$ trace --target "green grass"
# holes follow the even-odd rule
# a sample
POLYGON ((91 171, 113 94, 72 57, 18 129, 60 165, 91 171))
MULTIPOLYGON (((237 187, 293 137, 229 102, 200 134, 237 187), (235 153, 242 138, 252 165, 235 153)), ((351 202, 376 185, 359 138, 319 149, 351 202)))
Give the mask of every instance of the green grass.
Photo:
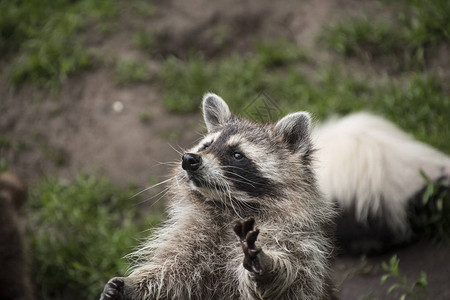
POLYGON ((65 81, 67 77, 71 76, 81 70, 88 68, 91 64, 92 58, 79 42, 65 39, 62 40, 58 38, 57 40, 44 42, 38 41, 27 43, 27 47, 26 54, 21 55, 15 59, 11 67, 9 78, 13 86, 17 87, 26 82, 29 82, 34 85, 45 88, 52 89, 59 87, 61 83, 65 81))
POLYGON ((259 91, 264 90, 271 80, 276 77, 278 69, 292 63, 306 61, 306 55, 304 51, 283 40, 272 43, 257 43, 257 55, 247 58, 236 54, 219 61, 208 61, 201 56, 194 55, 185 61, 172 57, 165 61, 160 77, 160 81, 165 91, 163 98, 164 103, 170 111, 182 113, 197 111, 203 94, 208 91, 215 92, 223 96, 233 106, 235 102, 243 105, 243 101, 253 99, 259 91))
POLYGON ((146 124, 150 123, 153 117, 151 113, 149 111, 145 110, 139 112, 138 118, 141 123, 146 124))
POLYGON ((115 67, 115 71, 116 83, 121 84, 133 83, 144 82, 150 80, 151 76, 150 72, 144 62, 140 62, 133 59, 126 59, 122 60, 117 60, 115 67))
POLYGON ((17 152, 27 150, 30 148, 30 145, 20 140, 13 140, 9 139, 5 136, 2 134, 0 134, 0 151, 3 150, 11 150, 17 152))
POLYGON ((304 110, 312 112, 314 116, 323 119, 331 114, 347 114, 354 111, 367 110, 377 113, 389 119, 418 138, 450 153, 450 131, 447 121, 450 117, 450 96, 444 92, 438 80, 432 76, 422 75, 407 76, 401 81, 396 83, 387 78, 378 83, 368 83, 366 80, 343 74, 337 69, 331 69, 320 72, 311 80, 294 72, 289 73, 286 78, 275 78, 269 81, 272 89, 271 96, 282 97, 279 101, 281 106, 286 107, 289 111, 304 110))
POLYGON ((410 38, 410 43, 418 46, 428 44, 433 44, 442 40, 450 41, 450 20, 448 17, 450 13, 450 2, 443 0, 403 0, 409 10, 409 14, 399 13, 399 20, 404 27, 405 35, 410 38))
POLYGON ((256 43, 256 51, 257 55, 255 59, 258 63, 267 68, 281 67, 287 65, 291 63, 302 62, 308 61, 308 56, 305 50, 301 49, 296 45, 290 42, 285 39, 279 39, 274 41, 260 41, 256 43))
POLYGON ((427 57, 432 56, 434 47, 440 43, 448 43, 450 39, 450 2, 445 0, 402 0, 402 7, 394 19, 388 22, 372 17, 366 17, 342 21, 325 28, 320 39, 332 49, 345 56, 356 55, 371 59, 382 57, 388 58, 390 64, 401 70, 410 69, 425 69, 427 57))
POLYGON ((130 2, 128 2, 126 7, 130 7, 133 11, 135 13, 142 16, 146 17, 150 17, 155 15, 158 11, 158 9, 156 5, 146 0, 134 0, 130 2))
POLYGON ((205 35, 209 42, 210 43, 216 47, 223 47, 227 46, 225 44, 228 39, 229 41, 229 39, 231 32, 229 27, 230 26, 224 23, 220 22, 219 23, 207 29, 206 28, 205 35))
POLYGON ((241 57, 236 55, 221 62, 209 62, 201 57, 193 57, 185 61, 174 58, 169 58, 164 64, 160 79, 164 87, 164 91, 163 100, 165 105, 170 111, 180 113, 195 112, 199 109, 201 98, 204 93, 209 91, 218 93, 230 101, 230 99, 245 99, 251 96, 253 91, 263 87, 257 86, 261 80, 263 70, 261 65, 253 60, 248 61, 241 57))
POLYGON ((115 16, 118 11, 118 2, 103 0, 82 0, 78 1, 62 0, 31 0, 27 1, 12 0, 0 2, 0 56, 12 58, 8 79, 13 88, 27 82, 37 86, 51 89, 56 88, 69 77, 88 67, 92 64, 92 55, 85 48, 77 33, 85 29, 92 30, 94 26, 94 21, 101 21, 115 16))
POLYGON ((133 37, 133 41, 134 45, 144 52, 144 53, 153 54, 155 53, 155 44, 156 44, 154 36, 152 32, 148 30, 144 29, 140 29, 135 33, 133 37))
POLYGON ((376 56, 387 55, 398 51, 400 46, 397 40, 396 33, 392 33, 392 25, 384 21, 375 21, 364 17, 357 19, 353 19, 349 21, 340 22, 326 28, 321 38, 327 45, 339 53, 345 56, 349 56, 358 54, 376 56))
POLYGON ((136 245, 138 237, 143 237, 142 230, 150 228, 159 222, 162 217, 160 210, 149 216, 138 216, 138 196, 130 199, 135 189, 121 189, 111 184, 107 179, 90 176, 79 176, 75 182, 71 183, 54 179, 45 179, 32 193, 27 207, 29 226, 29 233, 33 263, 33 277, 37 295, 37 299, 98 299, 104 285, 109 278, 126 274, 128 266, 123 257, 131 252, 136 245), (140 217, 145 217, 145 224, 141 224, 137 221, 140 217))

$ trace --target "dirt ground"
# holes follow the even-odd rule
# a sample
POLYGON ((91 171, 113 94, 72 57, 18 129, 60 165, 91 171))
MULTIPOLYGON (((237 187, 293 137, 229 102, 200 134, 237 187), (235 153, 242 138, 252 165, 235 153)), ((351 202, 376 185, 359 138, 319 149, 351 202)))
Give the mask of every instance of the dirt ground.
MULTIPOLYGON (((59 96, 55 99, 46 92, 26 85, 15 92, 10 91, 4 82, 0 82, 0 133, 13 144, 1 153, 10 169, 20 175, 32 185, 44 176, 56 176, 71 179, 80 172, 105 174, 118 184, 136 183, 142 188, 157 180, 163 180, 170 169, 162 163, 181 160, 177 150, 192 145, 204 130, 200 114, 171 114, 163 107, 161 86, 154 79, 147 83, 118 86, 114 81, 111 67, 100 64, 94 68, 66 81, 59 96), (150 117, 144 122, 139 115, 144 112, 150 117)), ((198 49, 209 58, 216 58, 234 51, 241 53, 249 52, 255 38, 271 38, 284 37, 315 54, 319 60, 330 60, 331 54, 317 47, 317 34, 322 27, 343 17, 359 15, 363 12, 390 15, 373 1, 315 0, 278 2, 265 0, 255 1, 216 1, 196 0, 186 1, 169 1, 159 1, 157 15, 147 19, 134 19, 125 14, 119 18, 117 31, 107 36, 83 33, 87 44, 110 57, 135 57, 145 59, 154 73, 159 72, 162 60, 158 57, 149 57, 138 51, 133 44, 131 36, 135 28, 144 26, 156 33, 158 50, 163 57, 171 55, 182 57, 192 48, 198 49), (227 23, 232 33, 219 43, 212 43, 205 29, 227 23)), ((450 275, 450 250, 427 243, 420 243, 398 250, 401 271, 411 279, 418 278, 421 270, 427 272, 431 299, 450 299, 450 289, 448 282, 450 275)), ((336 280, 341 283, 341 299, 358 299, 372 297, 383 299, 399 299, 399 294, 386 295, 387 285, 380 289, 381 262, 390 259, 391 253, 378 257, 368 258, 364 266, 372 266, 368 272, 362 271, 360 257, 339 257, 334 267, 336 280)))

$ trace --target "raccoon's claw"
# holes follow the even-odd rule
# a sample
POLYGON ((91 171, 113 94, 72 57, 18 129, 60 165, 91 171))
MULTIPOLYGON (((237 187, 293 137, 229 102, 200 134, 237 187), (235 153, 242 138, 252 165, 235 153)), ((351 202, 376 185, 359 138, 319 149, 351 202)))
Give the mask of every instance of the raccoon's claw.
POLYGON ((234 231, 238 236, 241 240, 241 241, 245 239, 248 232, 252 231, 254 226, 255 221, 253 220, 255 219, 251 218, 247 220, 242 222, 243 221, 236 221, 234 228, 234 231))
POLYGON ((124 283, 123 279, 119 278, 113 278, 106 284, 100 298, 100 300, 117 300, 121 299, 121 296, 124 285, 124 283))
POLYGON ((258 255, 261 251, 261 248, 257 248, 255 244, 259 233, 259 229, 254 229, 255 220, 252 218, 242 222, 237 220, 233 230, 240 239, 241 244, 244 254, 244 259, 243 264, 244 268, 253 273, 258 275, 262 275, 262 270, 259 262, 258 255))

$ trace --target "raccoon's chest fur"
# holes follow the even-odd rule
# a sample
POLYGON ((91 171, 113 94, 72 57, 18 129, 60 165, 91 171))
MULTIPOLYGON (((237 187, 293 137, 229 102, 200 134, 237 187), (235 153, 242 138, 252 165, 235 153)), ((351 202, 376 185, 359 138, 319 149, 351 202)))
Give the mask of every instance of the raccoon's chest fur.
POLYGON ((178 286, 179 294, 191 299, 222 299, 223 295, 227 295, 227 299, 241 299, 237 287, 237 279, 234 271, 242 262, 240 244, 233 231, 233 225, 238 217, 232 215, 225 209, 217 207, 211 203, 195 203, 183 203, 183 210, 194 211, 180 217, 180 221, 173 225, 172 235, 169 243, 165 243, 164 247, 156 249, 153 258, 158 260, 157 264, 164 265, 165 261, 176 257, 177 261, 173 274, 165 275, 165 279, 173 277, 175 281, 186 283, 182 286, 178 286))

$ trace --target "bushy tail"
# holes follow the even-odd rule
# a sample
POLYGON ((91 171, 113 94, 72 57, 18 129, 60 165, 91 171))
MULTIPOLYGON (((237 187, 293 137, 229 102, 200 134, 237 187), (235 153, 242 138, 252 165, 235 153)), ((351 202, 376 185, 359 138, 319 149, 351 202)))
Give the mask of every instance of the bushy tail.
POLYGON ((337 238, 340 245, 347 250, 359 252, 382 250, 385 246, 405 242, 411 235, 411 229, 408 222, 407 210, 410 199, 425 186, 426 182, 421 172, 432 180, 450 176, 450 157, 427 145, 416 140, 385 119, 368 113, 356 113, 340 119, 330 120, 314 129, 313 136, 317 149, 316 166, 319 185, 327 198, 336 203, 341 212, 337 222, 337 238))

